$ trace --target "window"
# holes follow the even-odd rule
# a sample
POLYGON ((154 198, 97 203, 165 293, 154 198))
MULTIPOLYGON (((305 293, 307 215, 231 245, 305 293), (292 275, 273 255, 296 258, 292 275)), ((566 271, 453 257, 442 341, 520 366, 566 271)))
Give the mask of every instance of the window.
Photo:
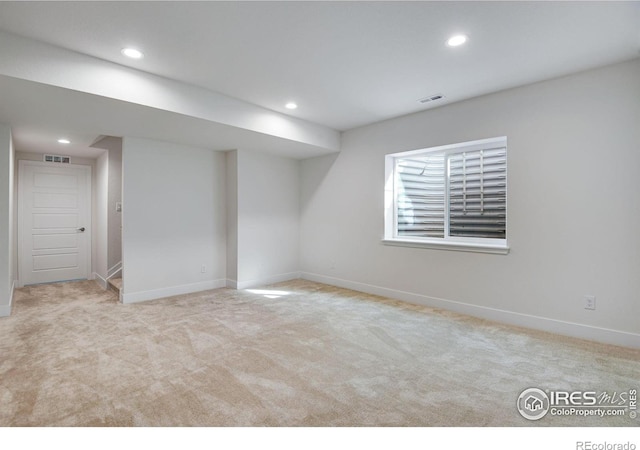
POLYGON ((385 243, 398 245, 445 248, 450 249, 502 253, 508 253, 506 230, 507 216, 507 152, 506 137, 496 138, 386 155, 385 220, 385 243))

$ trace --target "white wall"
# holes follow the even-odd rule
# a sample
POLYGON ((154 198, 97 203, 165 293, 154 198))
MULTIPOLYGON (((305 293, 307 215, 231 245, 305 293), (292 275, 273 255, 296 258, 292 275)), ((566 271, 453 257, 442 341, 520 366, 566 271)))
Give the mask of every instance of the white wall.
POLYGON ((108 278, 118 274, 121 267, 122 251, 121 212, 116 211, 116 204, 122 200, 122 137, 104 136, 92 145, 92 147, 104 149, 102 166, 97 168, 98 172, 104 169, 104 173, 97 188, 100 213, 100 217, 96 219, 104 229, 104 234, 100 232, 102 241, 98 244, 104 247, 98 257, 106 266, 104 278, 108 278))
POLYGON ((231 279, 230 285, 241 289, 274 282, 297 278, 299 274, 299 161, 292 159, 250 151, 242 150, 235 153, 237 185, 237 252, 236 256, 237 270, 237 279, 231 279))
POLYGON ((122 261, 122 216, 121 212, 116 211, 116 203, 121 202, 122 198, 122 138, 113 138, 115 141, 108 151, 108 203, 107 207, 108 225, 108 249, 107 266, 109 270, 122 261))
POLYGON ((226 270, 227 282, 228 287, 236 288, 238 280, 238 163, 237 150, 226 152, 226 216, 227 224, 226 231, 227 241, 226 270))
POLYGON ((128 303, 224 286, 226 258, 225 177, 225 154, 207 150, 136 138, 123 138, 123 173, 123 302, 128 303), (200 272, 203 264, 206 268, 206 273, 200 272))
POLYGON ((15 275, 14 258, 15 249, 13 236, 14 232, 14 167, 15 157, 10 126, 0 123, 0 316, 10 316, 15 275))
POLYGON ((640 60, 633 61, 506 91, 344 132, 341 154, 302 161, 301 266, 306 278, 318 280, 522 325, 624 345, 640 346, 640 208, 640 178, 637 173, 640 166, 640 60), (508 238, 512 253, 506 256, 427 249, 403 248, 382 245, 384 154, 498 136, 508 136, 508 238), (589 311, 582 308, 585 293, 597 296, 597 310, 589 311))
POLYGON ((108 183, 109 173, 108 152, 106 151, 96 159, 96 164, 95 189, 94 198, 95 204, 93 208, 95 217, 93 231, 95 234, 96 247, 95 258, 93 265, 94 274, 97 281, 106 289, 106 284, 108 267, 107 263, 108 245, 108 226, 107 219, 108 197, 108 183))
POLYGON ((18 276, 17 253, 17 197, 16 178, 15 174, 17 169, 16 154, 12 136, 9 142, 9 205, 9 250, 8 255, 10 292, 10 306, 12 302, 13 287, 17 287, 18 276))

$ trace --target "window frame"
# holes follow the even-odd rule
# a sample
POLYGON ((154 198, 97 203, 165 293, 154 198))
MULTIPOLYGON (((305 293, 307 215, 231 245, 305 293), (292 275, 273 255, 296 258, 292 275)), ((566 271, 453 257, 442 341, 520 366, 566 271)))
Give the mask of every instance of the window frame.
MULTIPOLYGON (((508 245, 507 222, 505 226, 505 239, 471 237, 449 236, 450 205, 449 198, 449 187, 450 181, 448 161, 451 154, 461 153, 481 150, 493 145, 499 145, 507 149, 507 136, 498 137, 401 152, 385 155, 385 186, 384 203, 385 211, 383 244, 408 247, 426 248, 500 254, 508 254, 510 250, 508 245), (400 159, 428 153, 441 153, 445 155, 446 165, 444 177, 445 187, 444 205, 445 203, 444 237, 414 237, 398 235, 398 208, 396 207, 398 187, 398 178, 396 174, 396 167, 400 159)), ((505 203, 505 220, 507 221, 508 212, 508 194, 505 203)))

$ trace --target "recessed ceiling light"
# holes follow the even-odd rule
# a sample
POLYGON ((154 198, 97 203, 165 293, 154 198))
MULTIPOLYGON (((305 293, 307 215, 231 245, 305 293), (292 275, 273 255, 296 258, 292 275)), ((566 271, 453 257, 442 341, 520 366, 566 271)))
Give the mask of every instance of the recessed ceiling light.
POLYGON ((447 45, 452 47, 456 47, 461 45, 465 43, 466 42, 468 38, 466 35, 461 34, 459 35, 455 35, 451 37, 447 40, 447 45))
POLYGON ((285 106, 288 109, 294 110, 295 109, 298 107, 296 103, 292 102, 287 103, 285 106))
POLYGON ((140 59, 144 56, 142 52, 134 48, 124 48, 120 51, 123 55, 133 59, 140 59))
POLYGON ((59 139, 56 141, 61 144, 70 144, 71 142, 70 140, 63 138, 59 139))

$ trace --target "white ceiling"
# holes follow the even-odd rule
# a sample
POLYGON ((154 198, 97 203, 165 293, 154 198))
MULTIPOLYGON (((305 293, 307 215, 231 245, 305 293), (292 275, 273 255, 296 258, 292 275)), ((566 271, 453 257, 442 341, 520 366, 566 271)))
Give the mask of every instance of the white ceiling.
POLYGON ((67 49, 201 87, 340 131, 500 90, 638 57, 640 48, 640 2, 0 2, 0 30, 56 45, 67 49), (142 61, 127 60, 119 53, 123 46, 138 46, 146 55, 142 61), (454 33, 467 33, 470 42, 460 48, 448 48, 444 41, 454 33), (416 100, 432 94, 443 94, 446 99, 425 106, 416 100), (300 107, 292 112, 284 108, 284 104, 293 99, 300 107))
POLYGON ((51 153, 61 155, 94 158, 103 153, 103 149, 90 147, 100 135, 145 137, 163 141, 180 143, 220 151, 238 148, 240 142, 245 149, 262 151, 300 159, 330 152, 303 143, 249 131, 160 109, 117 100, 9 77, 0 76, 0 122, 18 124, 11 128, 17 150, 36 153, 51 153), (72 143, 68 145, 57 144, 57 138, 68 138, 72 143))

